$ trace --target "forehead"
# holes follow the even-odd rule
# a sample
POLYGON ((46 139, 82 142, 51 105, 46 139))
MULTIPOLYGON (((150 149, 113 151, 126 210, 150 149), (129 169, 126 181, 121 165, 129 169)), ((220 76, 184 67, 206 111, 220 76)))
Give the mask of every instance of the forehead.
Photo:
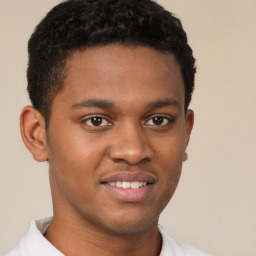
POLYGON ((126 46, 118 44, 112 44, 104 46, 93 47, 80 51, 73 52, 68 58, 66 62, 66 77, 64 83, 64 89, 59 93, 63 101, 74 104, 85 99, 102 98, 106 100, 117 102, 128 103, 137 99, 139 101, 153 101, 157 98, 171 98, 179 102, 183 107, 184 101, 184 84, 179 64, 171 53, 162 52, 149 47, 141 46, 126 46))

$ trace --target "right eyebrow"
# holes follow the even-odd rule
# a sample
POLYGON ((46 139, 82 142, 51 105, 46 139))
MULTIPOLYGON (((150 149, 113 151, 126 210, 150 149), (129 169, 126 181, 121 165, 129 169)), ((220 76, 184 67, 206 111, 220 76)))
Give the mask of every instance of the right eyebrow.
POLYGON ((114 107, 114 103, 107 100, 97 99, 86 99, 82 101, 77 103, 73 104, 71 108, 88 107, 94 107, 98 108, 109 109, 114 107))

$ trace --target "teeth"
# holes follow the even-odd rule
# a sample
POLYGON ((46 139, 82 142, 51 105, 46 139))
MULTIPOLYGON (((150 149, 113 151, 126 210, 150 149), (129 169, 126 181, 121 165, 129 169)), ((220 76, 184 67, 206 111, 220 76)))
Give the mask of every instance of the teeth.
MULTIPOLYGON (((117 187, 122 187, 122 182, 121 181, 117 181, 116 184, 117 185, 113 185, 117 187)), ((115 183, 114 181, 113 183, 115 183)))
POLYGON ((133 181, 135 182, 131 182, 131 187, 132 189, 136 189, 139 188, 139 182, 137 181, 133 181))
POLYGON ((141 187, 146 186, 147 182, 137 181, 130 182, 126 181, 115 181, 117 182, 113 182, 107 183, 111 186, 119 187, 122 188, 126 189, 128 188, 137 189, 141 187))
POLYGON ((122 188, 126 189, 124 188, 130 188, 131 187, 131 183, 129 182, 122 182, 122 188))

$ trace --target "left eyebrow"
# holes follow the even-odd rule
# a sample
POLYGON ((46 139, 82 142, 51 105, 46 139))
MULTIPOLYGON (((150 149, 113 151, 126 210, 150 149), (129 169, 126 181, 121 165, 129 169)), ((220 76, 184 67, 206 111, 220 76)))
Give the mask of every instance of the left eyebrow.
POLYGON ((162 108, 172 106, 177 107, 181 110, 182 109, 180 103, 178 101, 171 99, 164 99, 162 100, 158 100, 148 103, 147 106, 148 108, 153 109, 158 108, 162 108))
POLYGON ((88 99, 84 100, 80 102, 73 105, 72 104, 72 108, 87 107, 94 107, 98 108, 109 109, 114 107, 114 103, 106 100, 98 99, 88 99))

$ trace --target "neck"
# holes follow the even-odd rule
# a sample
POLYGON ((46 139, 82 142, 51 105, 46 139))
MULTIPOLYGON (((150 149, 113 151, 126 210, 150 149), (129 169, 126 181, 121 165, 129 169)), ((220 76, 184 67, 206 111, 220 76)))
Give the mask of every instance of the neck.
POLYGON ((112 256, 128 255, 137 256, 145 255, 152 256, 157 256, 160 254, 162 241, 161 240, 161 236, 157 227, 157 222, 144 229, 138 231, 122 233, 97 227, 92 223, 86 223, 81 220, 75 220, 74 216, 68 216, 54 216, 53 220, 46 233, 45 234, 46 239, 51 243, 66 256, 79 256, 90 255, 99 256, 97 255, 112 256))

